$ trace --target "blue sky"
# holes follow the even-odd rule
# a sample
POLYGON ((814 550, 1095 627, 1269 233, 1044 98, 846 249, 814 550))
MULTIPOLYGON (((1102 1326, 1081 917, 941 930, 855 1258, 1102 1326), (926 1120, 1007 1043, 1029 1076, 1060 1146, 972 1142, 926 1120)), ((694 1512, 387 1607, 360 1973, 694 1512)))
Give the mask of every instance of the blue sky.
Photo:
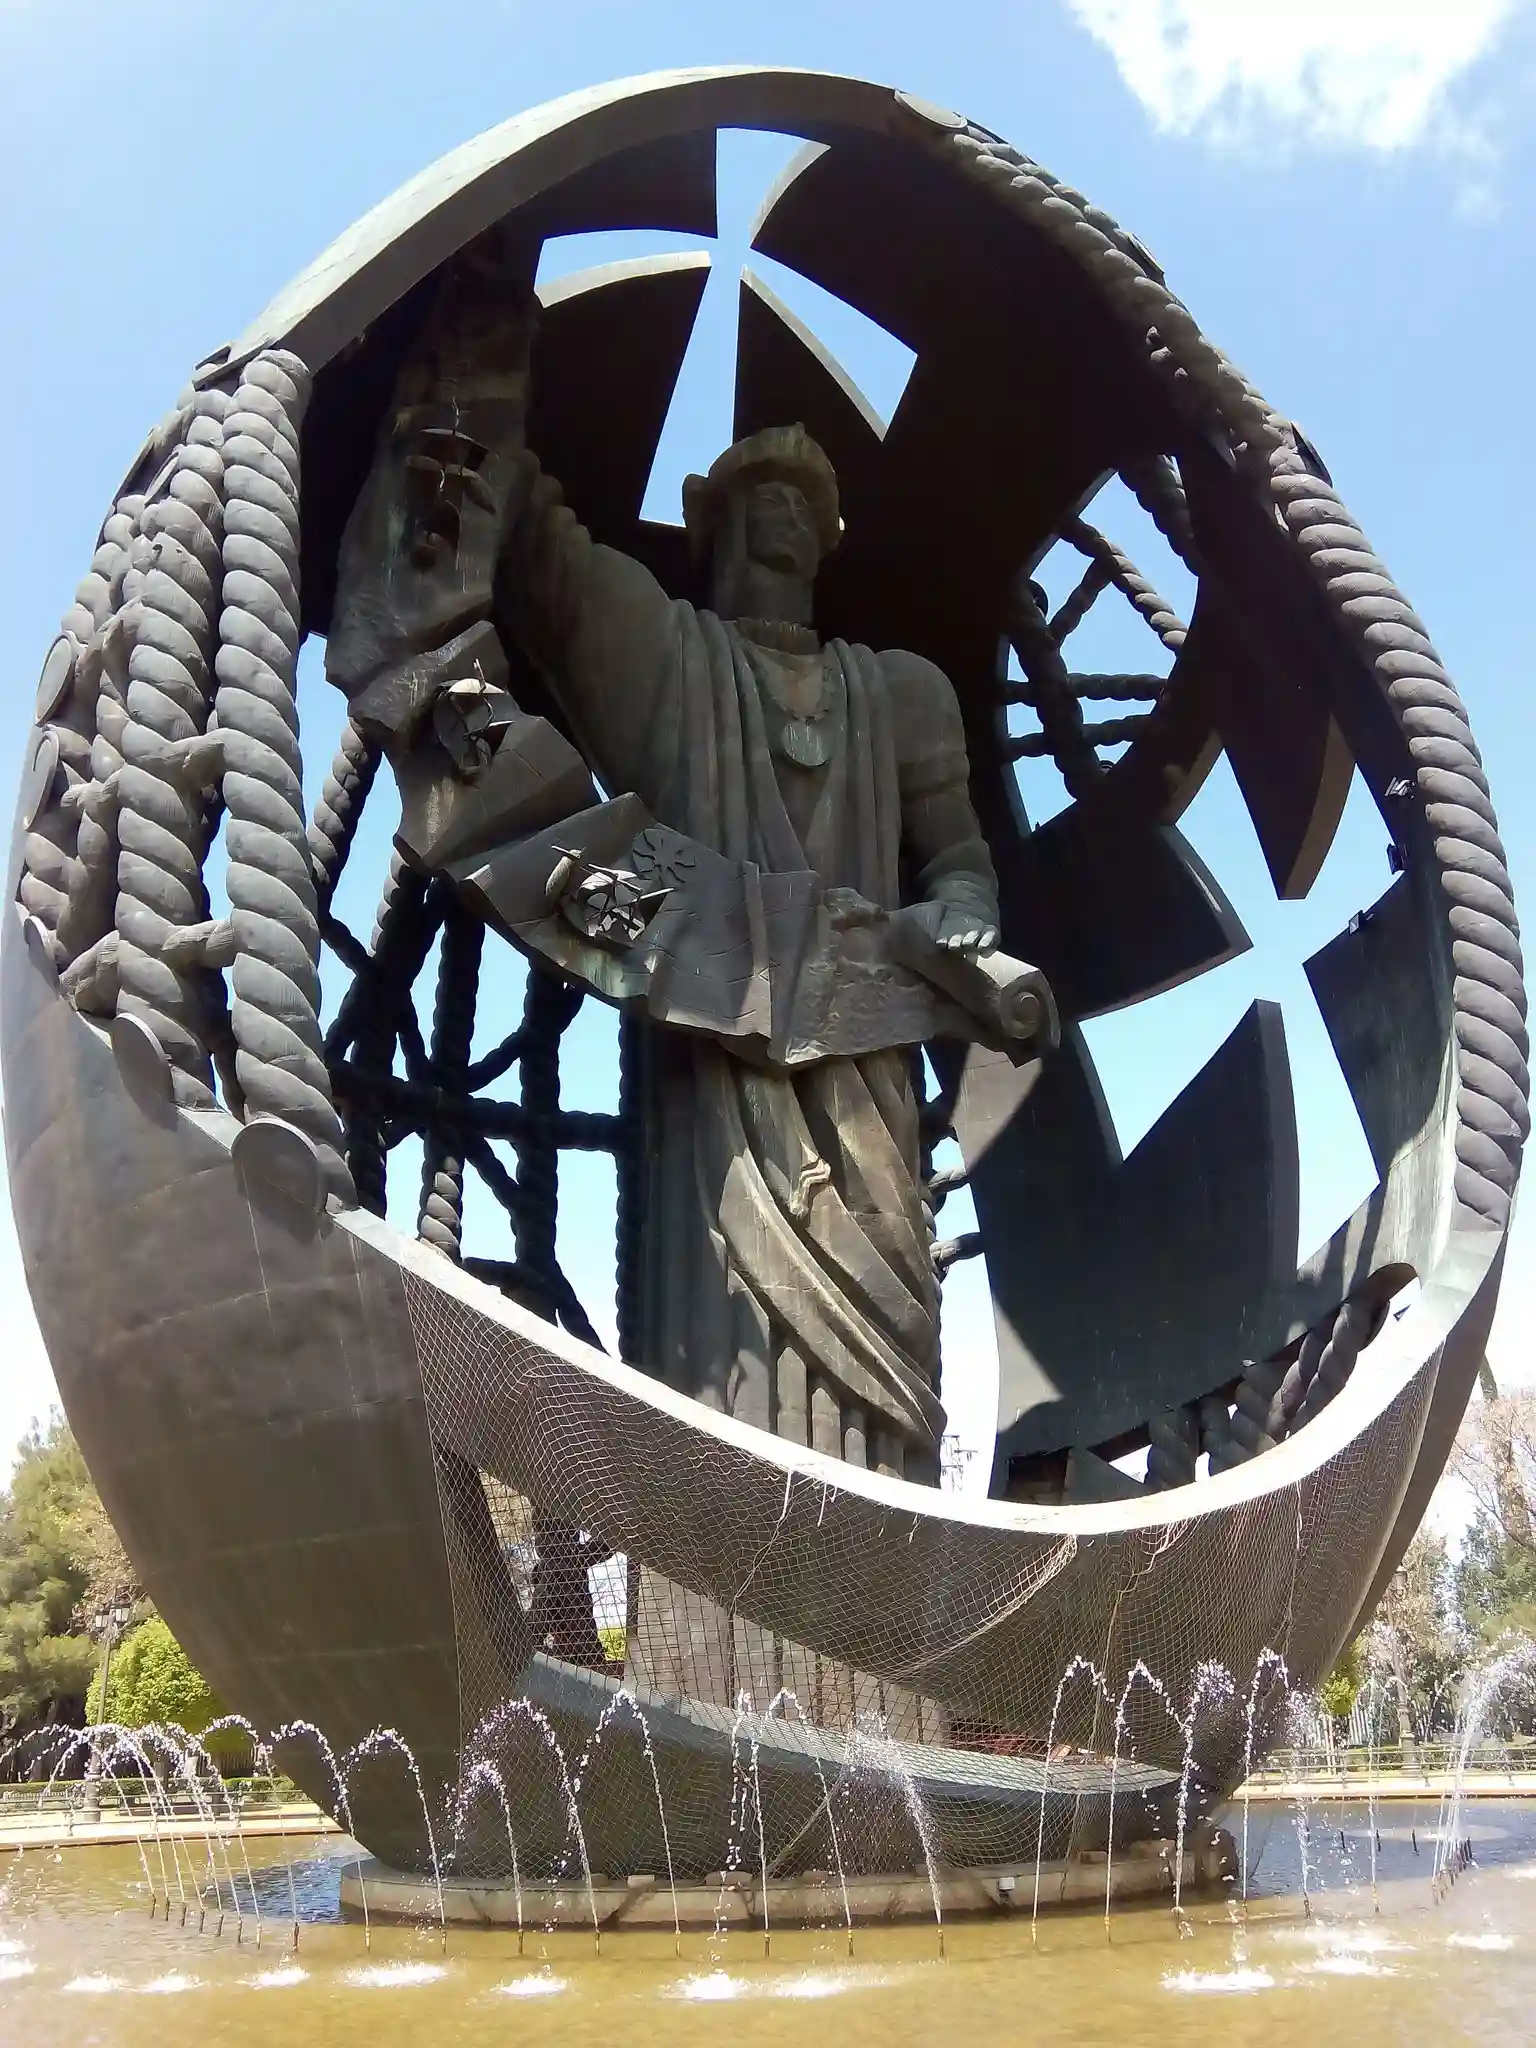
MULTIPOLYGON (((736 6, 571 0, 562 6, 269 1, 259 12, 174 0, 137 10, 63 0, 0 0, 1 386, 6 392, 10 478, 0 509, 0 757, 19 762, 38 665, 88 558, 110 491, 193 362, 234 333, 338 231, 443 151, 524 107, 597 80, 679 64, 762 61, 858 72, 957 106, 1039 157, 1139 233, 1208 331, 1322 449, 1346 498, 1428 621, 1472 709, 1523 895, 1536 883, 1536 817, 1523 782, 1536 740, 1529 582, 1536 531, 1526 479, 1524 388, 1533 297, 1532 185, 1536 10, 1515 0, 1118 0, 952 1, 941 11, 902 4, 736 6)), ((1300 961, 1387 884, 1380 822, 1357 796, 1311 900, 1277 906, 1229 777, 1216 774, 1185 823, 1256 940, 1251 956, 1091 1034, 1123 1143, 1131 1145, 1261 993, 1284 1002, 1303 1143, 1303 1251, 1340 1221, 1369 1184, 1363 1145, 1300 974, 1300 961)), ((727 433, 731 306, 747 223, 786 146, 755 136, 724 141, 719 267, 653 476, 652 509, 675 518, 679 477, 717 453, 727 433)), ((0 1447, 51 1401, 51 1384, 5 1217, 0 1236, 0 1447)), ((945 1335, 956 1421, 978 1435, 990 1395, 985 1311, 974 1272, 951 1282, 945 1335)), ((900 394, 902 352, 855 317, 773 276, 885 412, 900 394)), ((1503 1376, 1533 1379, 1531 1224, 1519 1223, 1492 1357, 1503 1376)), ((566 1254, 578 1276, 601 1282, 610 1194, 578 1168, 566 1254)), ((322 771, 340 709, 308 662, 302 699, 312 765, 322 771)), ((600 1102, 608 1087, 604 1025, 582 1026, 573 1099, 600 1102)), ((1113 666, 1132 644, 1107 610, 1080 646, 1079 666, 1113 666)), ((350 910, 366 930, 386 822, 375 818, 350 910)), ((1121 504, 1116 531, 1179 596, 1178 578, 1121 504)), ((1060 800, 1043 769, 1026 784, 1036 814, 1060 800)), ((551 250, 545 269, 574 268, 607 251, 551 250)))

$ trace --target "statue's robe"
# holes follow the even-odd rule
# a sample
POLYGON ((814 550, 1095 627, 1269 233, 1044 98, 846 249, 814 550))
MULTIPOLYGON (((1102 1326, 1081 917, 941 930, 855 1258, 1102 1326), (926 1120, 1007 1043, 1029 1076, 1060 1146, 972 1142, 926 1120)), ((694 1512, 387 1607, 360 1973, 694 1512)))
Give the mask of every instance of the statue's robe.
MULTIPOLYGON (((786 1437, 899 1476, 935 1481, 945 1416, 938 1395, 938 1295, 922 1181, 912 1050, 903 1047, 783 1072, 758 1066, 704 1037, 650 1031, 647 1140, 651 1168, 644 1233, 644 1365, 699 1400, 786 1437)), ((919 656, 832 644, 825 652, 827 764, 810 770, 785 759, 774 744, 784 716, 756 673, 773 659, 731 623, 668 597, 640 563, 595 543, 529 453, 498 581, 497 621, 538 664, 589 763, 608 792, 636 792, 660 821, 767 872, 816 871, 826 885, 854 890, 886 912, 918 897, 944 898, 995 924, 995 876, 967 794, 968 770, 958 706, 944 674, 919 656)))

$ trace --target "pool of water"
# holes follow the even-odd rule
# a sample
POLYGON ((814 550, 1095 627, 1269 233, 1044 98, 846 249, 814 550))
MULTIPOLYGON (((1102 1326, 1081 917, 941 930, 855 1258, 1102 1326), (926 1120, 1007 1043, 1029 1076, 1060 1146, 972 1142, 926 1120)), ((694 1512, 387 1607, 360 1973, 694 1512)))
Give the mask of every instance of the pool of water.
POLYGON ((132 2048, 169 2042, 239 2048, 390 2048, 398 2042, 474 2048, 483 2043, 786 2043, 836 2025, 839 2048, 944 2042, 1259 2044, 1527 2043, 1536 2031, 1536 1803, 1469 1803, 1456 1829, 1479 1859, 1439 1903, 1430 1886, 1439 1805, 1384 1807, 1375 1818, 1358 1808, 1251 1809, 1248 1899, 1202 1900, 1179 1922, 1166 1905, 1099 1916, 1081 1911, 951 1924, 942 1959, 932 1925, 859 1928, 837 1928, 774 1931, 766 1958, 762 1934, 668 1936, 610 1933, 597 1954, 591 1937, 529 1929, 522 1945, 506 1930, 374 1927, 370 1934, 340 1918, 337 1883, 347 1844, 310 1845, 289 1861, 272 1845, 254 1846, 242 1926, 226 1902, 221 1933, 203 1849, 145 1867, 135 1849, 33 1850, 9 1859, 0 1903, 0 2042, 35 2048, 132 2048), (195 1900, 200 1876, 206 1905, 201 1932, 195 1900))

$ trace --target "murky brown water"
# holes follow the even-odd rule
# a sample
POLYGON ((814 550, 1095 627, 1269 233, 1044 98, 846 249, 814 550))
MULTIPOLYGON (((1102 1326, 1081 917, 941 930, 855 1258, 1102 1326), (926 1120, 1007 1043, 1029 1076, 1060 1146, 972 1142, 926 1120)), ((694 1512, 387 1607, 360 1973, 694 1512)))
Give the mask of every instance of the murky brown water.
POLYGON ((34 2048, 162 2048, 169 2042, 205 2048, 390 2048, 399 2043, 468 2048, 491 2043, 778 2044, 837 2036, 838 2048, 948 2042, 1257 2044, 1524 2043, 1536 2040, 1536 1805, 1471 1807, 1461 1826, 1483 1861, 1437 1906, 1428 1885, 1434 1807, 1381 1813, 1379 1913, 1372 1908, 1365 1816, 1318 1810, 1307 1841, 1311 1918, 1293 1889, 1301 1867, 1292 1815, 1254 1826, 1251 1906, 1201 1903, 1182 1936, 1168 1908, 1116 1913, 1109 1935, 1097 1916, 1042 1915, 1035 1944, 1027 1920, 952 1924, 941 1961, 932 1927, 857 1929, 851 1961, 844 1930, 775 1932, 768 1961, 760 1937, 685 1935, 680 1960, 669 1937, 611 1934, 596 1957, 590 1938, 528 1932, 521 1960, 513 1933, 434 1930, 358 1928, 335 1920, 336 1857, 306 1852, 294 1875, 301 1928, 295 1952, 287 1874, 269 1853, 256 1881, 264 1916, 261 1944, 188 1921, 149 1919, 143 1869, 134 1849, 37 1850, 9 1860, 0 1916, 0 2042, 34 2048))

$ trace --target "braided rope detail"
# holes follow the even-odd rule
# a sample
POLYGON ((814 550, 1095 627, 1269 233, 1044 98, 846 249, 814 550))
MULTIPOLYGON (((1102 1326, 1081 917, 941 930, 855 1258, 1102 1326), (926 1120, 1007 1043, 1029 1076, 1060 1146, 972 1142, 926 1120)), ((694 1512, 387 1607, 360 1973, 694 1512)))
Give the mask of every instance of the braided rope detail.
POLYGON ((1201 1398, 1195 1405, 1199 1422, 1201 1450, 1210 1456, 1212 1470, 1220 1469, 1219 1461, 1224 1456, 1231 1439, 1231 1409, 1224 1395, 1216 1393, 1201 1398))
MULTIPOLYGON (((1364 1289, 1344 1302, 1329 1321, 1306 1332, 1292 1360, 1274 1359, 1249 1364, 1238 1386, 1226 1439, 1213 1412, 1205 1423, 1212 1472, 1223 1471, 1275 1446, 1313 1420, 1347 1383, 1362 1351, 1378 1333, 1386 1317, 1386 1303, 1364 1289)), ((1225 1406, 1212 1396, 1209 1407, 1225 1406)))
POLYGON ((1385 1305, 1373 1303, 1362 1297, 1356 1297, 1342 1305, 1326 1343, 1321 1346, 1311 1380, 1291 1423, 1292 1430, 1306 1426, 1342 1390, 1353 1370, 1360 1353, 1382 1327, 1385 1305))
POLYGON ((1098 561, 1090 561, 1078 583, 1049 620, 1050 634, 1059 646, 1081 625, 1098 598, 1110 585, 1108 570, 1098 561))
POLYGON ((585 999, 583 987, 546 968, 530 965, 525 992, 520 1071, 525 1130, 518 1142, 515 1220, 516 1259, 537 1286, 545 1312, 576 1335, 595 1344, 599 1341, 558 1262, 557 1248, 561 1039, 585 999))
POLYGON ((1282 516, 1336 614, 1370 667, 1396 715, 1415 765, 1415 784, 1437 867, 1454 977, 1452 993, 1458 1073, 1455 1194, 1464 1211, 1502 1230, 1507 1228, 1529 1116, 1527 1005, 1512 884, 1486 779, 1463 704, 1422 624, 1331 487, 1309 472, 1289 447, 1276 460, 1271 486, 1282 516))
POLYGON ((1211 1455, 1211 1471, 1225 1470, 1276 1446, 1279 1440, 1268 1428, 1273 1403, 1284 1379, 1287 1367, 1283 1359, 1249 1362, 1236 1389, 1227 1442, 1211 1455))
POLYGON ((1074 693, 1079 699, 1094 702, 1155 702, 1165 687, 1165 678, 1149 673, 1073 673, 1068 678, 1074 693))
POLYGON ((305 821, 294 673, 301 634, 298 592, 299 426, 310 391, 309 373, 293 354, 269 350, 246 366, 224 423, 225 519, 216 713, 225 748, 223 793, 227 809, 228 891, 238 949, 233 966, 232 1020, 240 1081, 250 1113, 279 1117, 303 1131, 318 1149, 329 1185, 345 1202, 355 1200, 322 1050, 318 1018, 318 914, 305 821))
POLYGON ((1023 154, 972 129, 934 140, 935 149, 953 151, 964 169, 1080 263, 1139 337, 1156 336, 1156 345, 1166 352, 1179 398, 1205 414, 1215 410, 1248 448, 1263 456, 1280 443, 1283 426, 1239 371, 1203 335, 1184 305, 1170 292, 1138 243, 1103 212, 1023 154))
POLYGON ((1120 476, 1175 554, 1192 573, 1199 573, 1198 554, 1185 491, 1175 463, 1164 455, 1127 462, 1120 471, 1120 476))
POLYGON ((308 836, 315 883, 318 914, 323 918, 329 913, 336 885, 346 860, 379 765, 380 751, 348 718, 322 788, 308 836))
MULTIPOLYGON (((1084 725, 1080 728, 1085 738, 1093 748, 1118 745, 1135 739, 1150 723, 1151 713, 1141 713, 1084 725)), ((1055 752, 1050 734, 1043 732, 1009 738, 1004 747, 1005 758, 1013 760, 1044 757, 1055 752)), ((1147 677, 1122 679, 1142 685, 1140 689, 1126 692, 1127 698, 1147 696, 1147 677)), ((1095 678, 1094 681, 1121 681, 1117 678, 1095 678)), ((1094 694, 1109 695, 1107 691, 1094 694)))
POLYGON ((1458 1069, 1455 1197, 1468 1217, 1506 1230, 1529 1116, 1528 1039, 1519 934, 1505 852, 1465 710, 1422 625, 1326 479, 1310 472, 1292 430, 1199 329, 1189 312, 1148 268, 1143 252, 1114 222, 1020 153, 973 129, 930 141, 1081 265, 1134 334, 1146 344, 1175 404, 1203 432, 1216 420, 1224 427, 1246 474, 1265 488, 1354 646, 1377 680, 1407 739, 1444 900, 1444 928, 1454 975, 1452 994, 1458 1069))
POLYGON ((1290 1432, 1313 1384, 1325 1345, 1329 1340, 1325 1332, 1314 1328, 1304 1336, 1295 1359, 1288 1367, 1272 1400, 1265 1426, 1267 1433, 1277 1441, 1283 1440, 1290 1432))
MULTIPOLYGON (((115 928, 118 852, 115 779, 124 762, 121 747, 127 717, 128 651, 119 615, 144 501, 136 496, 120 500, 105 523, 91 574, 81 591, 100 581, 104 586, 95 623, 77 654, 74 693, 82 702, 95 686, 89 710, 91 729, 90 780, 103 797, 112 792, 112 802, 82 806, 67 905, 58 919, 55 950, 61 967, 66 967, 115 928)), ((70 638, 73 612, 86 609, 77 593, 77 602, 62 624, 70 638)))
POLYGON ((37 917, 50 932, 55 930, 67 907, 73 860, 71 846, 75 836, 70 822, 55 808, 40 818, 25 836, 18 895, 22 907, 31 915, 37 917))
MULTIPOLYGON (((464 1094, 475 1023, 481 957, 485 932, 483 922, 454 899, 448 905, 443 925, 431 1050, 434 1083, 446 1093, 464 1094)), ((464 1135, 447 1112, 429 1128, 424 1152, 422 1194, 418 1223, 419 1237, 457 1264, 462 1256, 464 1135)))
POLYGON ((584 997, 580 986, 539 965, 529 967, 524 999, 523 1048, 520 1064, 521 1100, 529 1125, 518 1147, 518 1259, 554 1292, 558 1203, 558 1145, 556 1127, 560 1093, 560 1044, 584 997))
MULTIPOLYGON (((143 500, 133 495, 119 501, 103 526, 91 565, 59 627, 75 653, 75 681, 65 715, 69 724, 99 735, 101 705, 109 686, 103 667, 112 625, 123 600, 123 582, 143 500), (91 682, 97 682, 97 701, 89 703, 91 682)), ((69 942, 70 903, 78 888, 79 864, 83 851, 111 863, 115 885, 116 839, 100 847, 83 813, 78 825, 55 804, 26 830, 17 895, 24 909, 55 935, 55 956, 65 966, 78 948, 69 942)), ((119 735, 127 678, 119 635, 112 640, 119 653, 110 687, 118 718, 109 727, 119 735)), ((122 761, 114 743, 100 773, 96 771, 99 740, 89 740, 89 760, 80 763, 102 782, 122 761)))
POLYGON ((1044 750, 1053 756, 1068 792, 1075 798, 1084 795, 1105 773, 1085 729, 1081 703, 1074 692, 1059 643, 1028 579, 1020 576, 1011 593, 1007 631, 1026 678, 1027 688, 1010 690, 1010 696, 1027 701, 1040 720, 1044 750))
POLYGON ((1169 651, 1177 655, 1187 636, 1187 627, 1122 548, 1080 518, 1067 522, 1061 536, 1091 561, 1097 562, 1108 581, 1121 591, 1169 651))
POLYGON ((121 631, 128 645, 126 707, 118 772, 118 886, 115 912, 119 1014, 137 1015, 149 1026, 169 1059, 178 1103, 206 1107, 214 1101, 211 1064, 206 1046, 204 974, 198 968, 173 966, 161 956, 165 941, 178 929, 197 924, 208 914, 202 872, 208 838, 202 795, 167 760, 167 747, 202 734, 206 726, 219 605, 224 470, 221 417, 229 404, 222 394, 209 394, 189 424, 166 495, 145 506, 125 583, 121 631))
POLYGON ((349 1044, 354 1046, 357 1089, 350 1089, 346 1120, 347 1156, 361 1206, 383 1216, 387 1205, 387 1169, 380 1107, 372 1084, 388 1076, 394 1057, 400 1014, 426 958, 437 929, 435 906, 426 877, 405 865, 397 851, 393 851, 372 932, 368 965, 355 976, 325 1042, 327 1058, 340 1060, 349 1044))

